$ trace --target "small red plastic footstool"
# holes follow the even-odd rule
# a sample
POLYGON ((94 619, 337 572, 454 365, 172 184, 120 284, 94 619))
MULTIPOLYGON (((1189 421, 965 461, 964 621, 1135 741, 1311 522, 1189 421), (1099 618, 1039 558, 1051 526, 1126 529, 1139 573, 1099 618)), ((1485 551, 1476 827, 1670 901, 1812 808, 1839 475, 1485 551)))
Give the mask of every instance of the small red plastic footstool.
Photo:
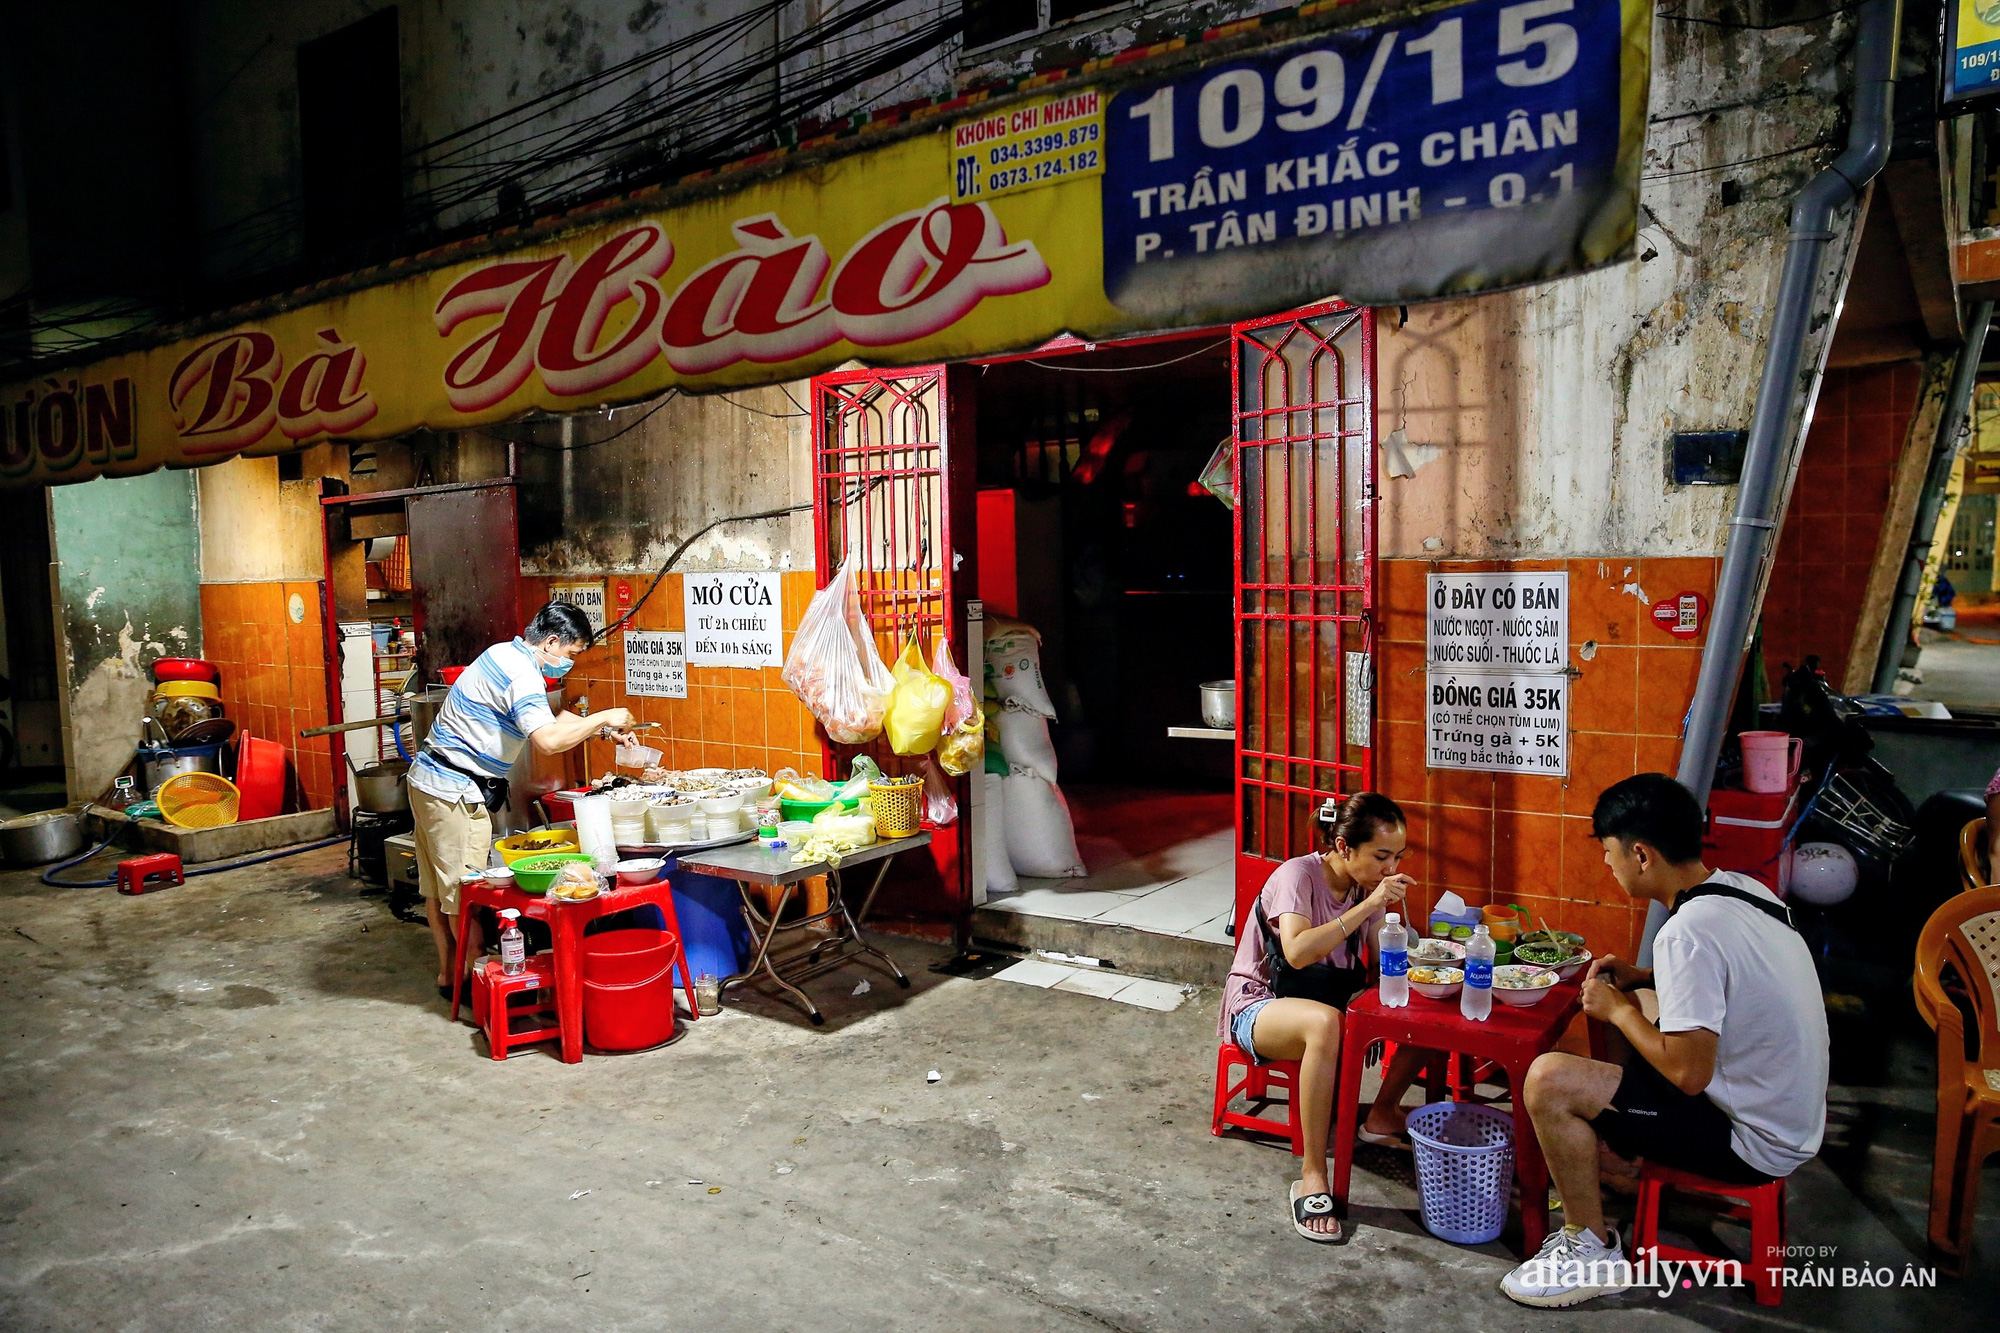
POLYGON ((136 895, 173 885, 184 884, 185 879, 181 857, 172 853, 157 853, 120 861, 117 868, 118 892, 128 895, 136 895), (158 879, 155 883, 148 884, 148 879, 158 879))

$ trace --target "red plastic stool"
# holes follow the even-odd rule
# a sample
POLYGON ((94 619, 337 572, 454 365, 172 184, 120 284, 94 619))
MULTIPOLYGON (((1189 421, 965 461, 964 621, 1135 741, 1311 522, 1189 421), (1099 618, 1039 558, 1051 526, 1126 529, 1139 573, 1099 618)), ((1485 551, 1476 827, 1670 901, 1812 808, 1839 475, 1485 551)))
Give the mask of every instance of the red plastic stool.
POLYGON ((1657 1258, 1716 1268, 1736 1261, 1658 1243, 1659 1214, 1664 1190, 1670 1188, 1738 1201, 1738 1206, 1728 1209, 1724 1216, 1750 1220, 1752 1261, 1742 1267, 1760 1305, 1776 1306, 1781 1303, 1785 1249, 1785 1183, 1782 1179, 1759 1185, 1729 1184, 1649 1162, 1642 1165, 1634 1230, 1634 1259, 1643 1251, 1652 1251, 1657 1258))
POLYGON ((172 885, 184 884, 185 878, 181 857, 172 853, 155 853, 118 862, 117 871, 118 891, 123 894, 136 895, 172 885), (147 879, 158 877, 159 882, 148 886, 147 879))
POLYGON ((1213 1134, 1220 1136, 1227 1125, 1289 1138, 1294 1157, 1304 1155, 1303 1134, 1297 1111, 1299 1062, 1281 1060, 1253 1066, 1248 1056, 1232 1043, 1224 1042, 1219 1049, 1216 1076, 1216 1092, 1211 1126, 1213 1134), (1268 1100, 1269 1089, 1274 1086, 1287 1090, 1284 1121, 1228 1110, 1229 1103, 1240 1093, 1249 1101, 1268 1100), (1245 1071, 1241 1081, 1231 1082, 1232 1072, 1238 1066, 1245 1071))
POLYGON ((516 1009, 508 1004, 509 995, 539 990, 554 991, 556 983, 553 953, 539 953, 526 958, 523 973, 506 976, 499 961, 490 959, 473 979, 476 991, 483 989, 486 995, 484 1029, 493 1060, 506 1060, 511 1047, 541 1041, 560 1041, 561 1033, 553 998, 548 1004, 516 1009), (528 1026, 514 1028, 515 1019, 525 1020, 528 1026))

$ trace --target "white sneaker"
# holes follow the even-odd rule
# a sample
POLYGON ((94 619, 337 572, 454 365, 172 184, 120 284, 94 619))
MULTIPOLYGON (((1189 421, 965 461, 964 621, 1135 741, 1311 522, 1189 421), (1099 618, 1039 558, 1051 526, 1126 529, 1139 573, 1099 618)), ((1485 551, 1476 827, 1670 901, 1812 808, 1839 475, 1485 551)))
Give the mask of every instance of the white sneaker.
POLYGON ((1608 1241, 1600 1241, 1594 1233, 1562 1227, 1549 1234, 1537 1254, 1507 1275, 1500 1284, 1502 1292, 1517 1303, 1542 1308, 1564 1308, 1601 1296, 1625 1290, 1633 1285, 1631 1266, 1624 1256, 1617 1232, 1612 1230, 1608 1241))

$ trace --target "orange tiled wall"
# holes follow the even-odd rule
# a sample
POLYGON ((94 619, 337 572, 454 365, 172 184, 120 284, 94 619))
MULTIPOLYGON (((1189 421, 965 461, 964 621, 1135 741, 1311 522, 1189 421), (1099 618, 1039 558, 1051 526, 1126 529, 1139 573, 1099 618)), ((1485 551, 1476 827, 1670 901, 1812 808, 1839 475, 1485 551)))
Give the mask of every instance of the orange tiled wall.
POLYGON ((1631 957, 1644 919, 1603 868, 1600 846, 1589 838, 1589 814, 1600 790, 1638 771, 1675 772, 1681 725, 1697 677, 1703 637, 1682 642, 1657 627, 1646 610, 1650 602, 1689 589, 1711 598, 1716 561, 1702 558, 1491 562, 1388 560, 1381 562, 1383 639, 1378 648, 1377 786, 1406 808, 1414 857, 1404 867, 1425 886, 1418 920, 1446 888, 1473 903, 1515 902, 1557 927, 1582 932, 1595 950, 1631 957), (1570 574, 1572 668, 1569 778, 1431 770, 1424 764, 1424 576, 1429 572, 1565 569, 1570 574))
MULTIPOLYGON (((565 682, 567 699, 588 696, 593 711, 628 706, 641 721, 658 722, 662 730, 641 732, 644 743, 664 751, 662 762, 671 767, 755 767, 770 772, 786 767, 818 774, 823 759, 812 718, 780 679, 778 667, 742 668, 689 667, 686 700, 625 696, 622 638, 614 634, 610 641, 584 653, 565 682)), ((558 577, 522 576, 520 602, 523 623, 547 600, 549 583, 603 578, 607 585, 608 620, 616 620, 615 590, 621 579, 630 585, 634 599, 644 593, 651 575, 568 575, 558 577)), ((669 573, 629 627, 667 631, 684 631, 682 575, 669 573)), ((786 650, 815 588, 815 574, 795 571, 781 574, 786 650)), ((571 761, 571 779, 603 774, 612 767, 613 745, 593 740, 583 744, 581 763, 571 761)))
POLYGON ((1842 685, 1891 489, 1922 382, 1919 364, 1907 363, 1826 372, 1803 453, 1796 485, 1776 547, 1762 619, 1766 674, 1775 689, 1787 661, 1795 666, 1814 653, 1836 689, 1842 685))
POLYGON ((204 653, 221 671, 220 690, 227 715, 253 735, 281 743, 289 753, 287 809, 324 808, 332 804, 333 780, 328 738, 299 739, 298 732, 327 722, 325 655, 322 627, 322 594, 319 582, 260 582, 252 583, 204 583, 201 588, 204 653), (306 607, 303 623, 293 623, 288 613, 289 598, 296 593, 306 607))

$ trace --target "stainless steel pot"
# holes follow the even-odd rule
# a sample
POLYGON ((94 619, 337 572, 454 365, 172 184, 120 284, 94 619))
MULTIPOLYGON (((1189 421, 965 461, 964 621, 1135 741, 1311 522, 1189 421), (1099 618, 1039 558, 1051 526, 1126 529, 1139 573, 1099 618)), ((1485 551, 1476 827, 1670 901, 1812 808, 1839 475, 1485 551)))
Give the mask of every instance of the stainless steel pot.
POLYGON ((78 816, 72 811, 48 811, 0 822, 0 853, 8 863, 17 866, 34 866, 63 859, 81 850, 84 844, 84 834, 78 816))
POLYGON ((162 784, 178 774, 197 771, 220 773, 217 745, 178 747, 150 747, 140 751, 142 774, 147 797, 155 796, 162 784))
POLYGON ((1231 679, 1202 682, 1199 687, 1201 700, 1201 715, 1205 725, 1212 728, 1231 729, 1235 727, 1237 718, 1236 701, 1236 681, 1231 679))
POLYGON ((400 761, 390 761, 354 768, 354 780, 358 805, 364 811, 384 814, 401 812, 409 809, 406 779, 408 765, 400 761))
POLYGON ((449 687, 433 686, 421 694, 405 696, 412 720, 404 729, 404 743, 412 757, 420 752, 438 712, 443 706, 449 694, 449 687))

